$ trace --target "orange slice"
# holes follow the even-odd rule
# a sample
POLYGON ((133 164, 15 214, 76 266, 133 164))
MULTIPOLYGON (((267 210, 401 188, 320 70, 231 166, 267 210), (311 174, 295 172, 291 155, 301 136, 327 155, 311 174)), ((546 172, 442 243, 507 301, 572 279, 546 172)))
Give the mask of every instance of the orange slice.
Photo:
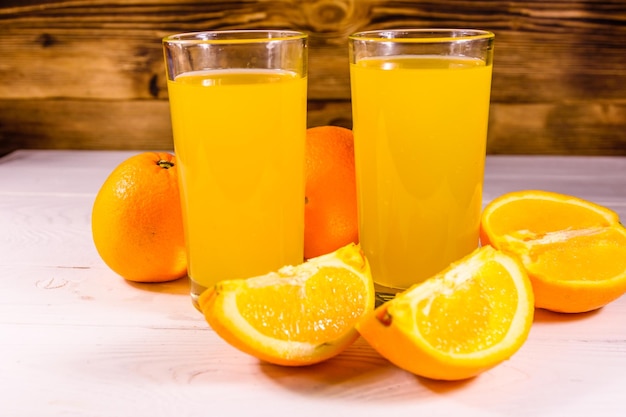
POLYGON ((357 325, 357 330, 382 356, 401 368, 420 376, 442 380, 458 380, 473 377, 493 367, 512 356, 524 343, 529 333, 534 313, 532 288, 524 269, 516 259, 487 246, 477 250, 431 278, 406 290, 380 306, 357 325))
POLYGON ((534 290, 536 307, 559 312, 574 313, 590 311, 601 307, 618 298, 626 292, 626 229, 620 224, 618 215, 610 209, 576 197, 557 193, 534 190, 507 193, 493 200, 483 211, 481 222, 481 243, 491 245, 520 259, 529 274, 534 290))
POLYGON ((354 326, 363 316, 374 309, 374 288, 369 265, 358 245, 350 244, 328 254, 313 258, 298 266, 287 266, 266 275, 246 279, 222 281, 203 293, 199 299, 199 305, 207 321, 217 334, 233 346, 262 360, 279 365, 298 366, 314 364, 328 359, 340 353, 359 337, 354 326))

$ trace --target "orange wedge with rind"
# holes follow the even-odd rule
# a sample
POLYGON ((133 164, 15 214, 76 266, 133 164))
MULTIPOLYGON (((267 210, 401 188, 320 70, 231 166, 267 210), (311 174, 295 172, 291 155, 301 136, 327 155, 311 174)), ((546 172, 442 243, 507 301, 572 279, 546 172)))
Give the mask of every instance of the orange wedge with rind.
POLYGON ((598 309, 623 295, 626 291, 626 229, 621 225, 618 214, 608 208, 574 196, 538 190, 525 190, 504 194, 488 204, 483 212, 481 222, 481 241, 518 258, 526 269, 533 285, 536 307, 563 313, 579 313, 598 309))
POLYGON ((236 348, 266 362, 288 366, 303 366, 322 362, 339 354, 359 337, 354 325, 374 308, 374 288, 369 265, 358 245, 350 244, 328 254, 313 258, 297 266, 286 266, 274 272, 261 276, 244 279, 222 281, 206 291, 199 297, 199 306, 207 321, 219 336, 236 348))
POLYGON ((358 330, 364 339, 384 357, 399 367, 422 377, 439 380, 460 380, 474 377, 511 357, 523 344, 528 336, 533 319, 534 310, 531 284, 521 264, 514 258, 488 246, 479 249, 431 278, 408 289, 380 306, 357 325, 358 330))

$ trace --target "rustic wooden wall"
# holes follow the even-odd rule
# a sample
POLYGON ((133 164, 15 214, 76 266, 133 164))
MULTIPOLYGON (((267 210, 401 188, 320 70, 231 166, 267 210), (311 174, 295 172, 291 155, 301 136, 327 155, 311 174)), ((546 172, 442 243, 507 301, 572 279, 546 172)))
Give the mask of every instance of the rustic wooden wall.
POLYGON ((351 127, 351 118, 346 35, 357 30, 400 27, 467 27, 488 29, 497 33, 488 152, 516 154, 589 154, 626 155, 626 1, 533 0, 529 1, 419 0, 220 0, 1 0, 0 5, 0 151, 15 148, 150 149, 171 149, 172 141, 160 38, 174 32, 233 28, 289 28, 310 32, 309 125, 335 124, 351 127))

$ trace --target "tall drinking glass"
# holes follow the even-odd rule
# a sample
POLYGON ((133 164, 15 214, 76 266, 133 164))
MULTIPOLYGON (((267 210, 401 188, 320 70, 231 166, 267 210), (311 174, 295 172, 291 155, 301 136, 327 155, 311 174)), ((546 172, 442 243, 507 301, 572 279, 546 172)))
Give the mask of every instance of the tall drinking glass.
POLYGON ((192 301, 198 309, 197 299, 204 290, 220 280, 242 278, 264 274, 285 265, 296 265, 303 261, 304 199, 304 147, 306 131, 307 53, 307 35, 299 32, 279 30, 249 30, 245 31, 219 31, 179 34, 163 38, 174 146, 178 164, 192 301))
POLYGON ((386 299, 393 294, 425 279, 477 248, 479 229, 491 83, 494 34, 485 31, 453 29, 413 29, 360 32, 349 36, 349 46, 355 157, 357 180, 360 243, 370 262, 379 298, 386 299))

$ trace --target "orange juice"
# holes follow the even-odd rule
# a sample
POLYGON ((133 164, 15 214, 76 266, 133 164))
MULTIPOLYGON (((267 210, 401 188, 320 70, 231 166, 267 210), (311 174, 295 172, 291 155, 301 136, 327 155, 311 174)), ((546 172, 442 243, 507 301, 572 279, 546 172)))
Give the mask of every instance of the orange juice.
POLYGON ((181 183, 181 192, 192 292, 197 295, 204 289, 223 279, 244 278, 266 273, 288 264, 294 265, 303 262, 304 174, 304 147, 306 127, 306 78, 286 71, 270 70, 222 70, 185 73, 168 82, 168 87, 175 146, 181 183))
POLYGON ((492 66, 479 59, 430 56, 396 56, 381 58, 366 58, 351 64, 352 98, 359 211, 359 232, 360 242, 371 264, 373 276, 377 284, 401 290, 429 277, 477 247, 479 221, 482 204, 482 189, 492 66))

